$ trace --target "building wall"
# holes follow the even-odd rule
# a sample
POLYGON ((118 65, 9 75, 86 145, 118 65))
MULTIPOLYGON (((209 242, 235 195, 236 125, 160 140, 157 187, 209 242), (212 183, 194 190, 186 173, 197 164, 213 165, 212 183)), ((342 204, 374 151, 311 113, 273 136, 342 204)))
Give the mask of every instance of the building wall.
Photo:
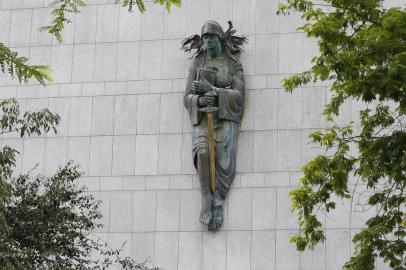
MULTIPOLYGON (((295 29, 301 21, 296 14, 279 18, 275 13, 278 0, 184 0, 183 7, 169 12, 151 2, 146 2, 147 12, 141 16, 136 10, 132 15, 113 0, 86 1, 88 5, 81 14, 73 15, 72 22, 64 30, 64 42, 60 45, 48 34, 37 31, 49 18, 48 0, 0 0, 0 41, 29 57, 31 63, 49 65, 53 68, 54 83, 43 88, 33 81, 22 85, 8 77, 0 74, 0 98, 18 97, 23 111, 47 107, 61 115, 62 121, 57 134, 21 139, 14 134, 4 134, 1 143, 13 146, 21 152, 17 164, 17 172, 25 172, 38 163, 35 173, 49 175, 71 158, 80 165, 85 175, 80 179, 102 203, 103 222, 106 226, 95 234, 118 248, 126 240, 124 252, 140 261, 150 260, 150 264, 162 267, 167 270, 297 270, 338 270, 349 257, 352 250, 350 239, 362 224, 362 220, 375 209, 357 211, 350 203, 338 202, 338 212, 327 216, 321 215, 329 240, 312 252, 298 254, 287 239, 297 232, 296 218, 290 211, 289 191, 297 185, 301 165, 322 151, 309 143, 308 133, 327 126, 321 114, 329 96, 326 85, 321 84, 296 90, 292 95, 280 89, 280 80, 291 73, 303 71, 310 66, 310 61, 317 51, 315 42, 295 29), (182 102, 190 56, 179 50, 182 39, 199 31, 206 19, 218 20, 225 28, 230 18, 239 32, 250 39, 241 57, 246 81, 245 112, 239 133, 237 174, 225 205, 225 223, 219 232, 210 232, 198 222, 200 207, 200 188, 191 159, 191 126, 182 102)), ((346 104, 338 123, 354 118, 361 104, 355 102, 346 104)), ((401 0, 388 1, 388 5, 399 5, 401 0)), ((379 263, 377 269, 385 269, 379 263)))

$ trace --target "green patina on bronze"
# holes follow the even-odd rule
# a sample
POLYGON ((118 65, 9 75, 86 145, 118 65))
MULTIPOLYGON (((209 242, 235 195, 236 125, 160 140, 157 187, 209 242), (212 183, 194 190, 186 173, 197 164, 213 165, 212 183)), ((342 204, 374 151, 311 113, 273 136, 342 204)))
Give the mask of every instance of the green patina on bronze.
POLYGON ((223 201, 226 197, 235 175, 237 144, 237 130, 243 114, 244 90, 243 67, 235 55, 241 52, 240 46, 246 41, 246 37, 237 37, 230 21, 229 28, 225 33, 216 21, 208 21, 202 26, 201 36, 195 35, 185 39, 182 43, 182 48, 186 51, 196 50, 188 78, 184 98, 184 104, 189 113, 191 122, 193 126, 192 139, 192 149, 194 164, 199 176, 202 194, 202 208, 199 222, 208 225, 209 230, 216 230, 223 224, 223 201), (210 171, 210 155, 212 159, 212 166, 210 171), (213 125, 213 135, 209 130, 213 125), (214 152, 208 149, 214 148, 214 152))

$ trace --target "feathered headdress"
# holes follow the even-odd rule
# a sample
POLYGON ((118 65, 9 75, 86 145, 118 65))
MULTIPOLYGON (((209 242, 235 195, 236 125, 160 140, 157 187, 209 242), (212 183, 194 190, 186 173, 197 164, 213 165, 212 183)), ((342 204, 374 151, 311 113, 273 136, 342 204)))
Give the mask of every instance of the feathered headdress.
MULTIPOLYGON (((247 43, 247 37, 241 36, 236 36, 235 34, 237 31, 233 29, 233 25, 231 21, 228 21, 228 27, 227 31, 222 34, 219 38, 223 45, 225 50, 232 54, 237 54, 244 50, 240 47, 245 43, 247 43)), ((189 53, 193 50, 197 50, 196 51, 191 58, 195 58, 200 56, 206 52, 203 46, 203 40, 201 36, 196 34, 184 39, 181 43, 181 49, 189 53)))

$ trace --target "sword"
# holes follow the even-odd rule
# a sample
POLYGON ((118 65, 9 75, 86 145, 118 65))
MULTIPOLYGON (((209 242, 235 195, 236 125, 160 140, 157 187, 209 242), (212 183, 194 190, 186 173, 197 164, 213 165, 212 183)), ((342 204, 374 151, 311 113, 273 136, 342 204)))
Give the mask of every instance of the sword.
POLYGON ((210 179, 210 189, 213 194, 216 190, 216 186, 215 165, 215 152, 214 131, 214 123, 213 116, 214 112, 218 110, 218 108, 210 105, 209 105, 205 108, 201 108, 200 110, 205 112, 207 113, 208 125, 208 135, 209 153, 209 157, 210 179))
MULTIPOLYGON (((218 107, 213 107, 210 103, 207 107, 201 108, 199 110, 207 113, 208 127, 207 125, 208 131, 209 156, 210 181, 210 188, 212 193, 216 192, 216 187, 215 164, 215 153, 214 130, 214 120, 213 118, 214 112, 218 110, 218 107)), ((209 76, 207 77, 212 77, 214 76, 214 81, 216 74, 216 70, 206 69, 202 69, 198 72, 197 79, 199 82, 200 77, 204 77, 209 76), (206 75, 207 76, 202 76, 202 75, 206 75)), ((213 78, 210 79, 212 80, 209 81, 213 80, 213 78)))

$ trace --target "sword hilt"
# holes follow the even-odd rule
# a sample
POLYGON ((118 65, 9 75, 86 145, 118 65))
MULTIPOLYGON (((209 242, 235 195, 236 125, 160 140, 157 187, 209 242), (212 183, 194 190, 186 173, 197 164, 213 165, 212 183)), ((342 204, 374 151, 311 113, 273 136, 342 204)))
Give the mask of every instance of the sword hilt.
POLYGON ((198 111, 207 112, 214 112, 218 111, 218 108, 217 107, 207 106, 208 107, 203 107, 198 109, 198 111))

